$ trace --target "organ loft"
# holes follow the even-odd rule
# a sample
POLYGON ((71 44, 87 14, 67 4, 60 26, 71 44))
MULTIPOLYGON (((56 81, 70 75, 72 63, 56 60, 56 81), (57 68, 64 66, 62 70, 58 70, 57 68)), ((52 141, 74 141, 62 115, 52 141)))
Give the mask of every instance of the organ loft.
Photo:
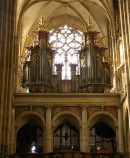
MULTIPOLYGON (((37 36, 37 41, 35 41, 35 45, 29 46, 31 47, 26 47, 27 51, 27 59, 23 65, 23 71, 22 88, 28 88, 30 93, 35 93, 39 92, 44 93, 55 93, 60 92, 65 93, 63 92, 76 93, 104 93, 107 88, 108 90, 111 85, 110 80, 110 64, 108 60, 108 54, 107 49, 102 44, 102 38, 97 36, 101 33, 94 30, 90 23, 90 18, 85 31, 82 35, 83 40, 79 48, 74 50, 77 55, 78 60, 77 63, 73 61, 69 61, 68 58, 73 58, 69 56, 66 55, 70 53, 65 51, 64 57, 65 63, 58 62, 54 64, 54 59, 57 53, 57 49, 53 45, 51 41, 49 44, 49 38, 51 38, 51 34, 47 30, 43 18, 39 24, 36 36, 37 36), (67 62, 69 68, 67 71, 69 71, 70 76, 68 79, 67 77, 63 79, 62 77, 63 65, 65 68, 67 62), (55 73, 53 73, 53 67, 55 67, 55 73)), ((68 41, 69 37, 67 35, 67 29, 65 33, 66 35, 68 41)))
POLYGON ((0 0, 0 158, 102 158, 130 158, 130 60, 130 0, 0 0))

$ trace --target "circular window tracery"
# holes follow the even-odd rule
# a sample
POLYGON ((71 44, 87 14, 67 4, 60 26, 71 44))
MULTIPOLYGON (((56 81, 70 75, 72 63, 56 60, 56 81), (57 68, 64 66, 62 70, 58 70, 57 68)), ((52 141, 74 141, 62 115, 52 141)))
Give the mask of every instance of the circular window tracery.
POLYGON ((65 26, 58 28, 60 29, 55 30, 51 30, 50 33, 49 43, 50 43, 55 51, 53 63, 54 70, 53 68, 53 73, 56 74, 56 69, 55 64, 61 64, 63 65, 62 70, 62 80, 69 80, 71 79, 71 75, 70 64, 76 64, 77 66, 76 73, 79 74, 80 72, 79 66, 80 67, 79 55, 78 51, 80 50, 83 43, 83 33, 81 31, 77 30, 76 30, 66 25, 63 25, 65 26))

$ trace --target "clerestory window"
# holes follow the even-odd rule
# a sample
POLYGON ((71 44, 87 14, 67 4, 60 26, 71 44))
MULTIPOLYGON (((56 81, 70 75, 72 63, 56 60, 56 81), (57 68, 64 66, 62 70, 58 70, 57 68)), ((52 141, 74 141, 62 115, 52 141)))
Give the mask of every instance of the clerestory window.
POLYGON ((71 73, 70 64, 76 64, 77 66, 76 73, 77 75, 80 74, 80 66, 79 55, 78 51, 80 50, 83 43, 83 34, 81 31, 77 30, 74 29, 66 25, 63 26, 56 30, 56 29, 51 30, 50 33, 49 43, 50 43, 55 51, 53 63, 53 74, 56 74, 56 68, 55 64, 62 64, 62 80, 70 80, 71 78, 71 73))

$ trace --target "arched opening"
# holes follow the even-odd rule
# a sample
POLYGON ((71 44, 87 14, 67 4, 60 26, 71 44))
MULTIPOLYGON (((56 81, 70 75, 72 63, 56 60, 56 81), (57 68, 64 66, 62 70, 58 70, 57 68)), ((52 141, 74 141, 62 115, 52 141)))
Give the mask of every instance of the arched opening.
POLYGON ((54 151, 79 151, 79 132, 77 128, 68 122, 65 122, 63 123, 57 127, 54 131, 54 151))
POLYGON ((38 124, 35 120, 32 120, 21 127, 17 134, 17 141, 16 152, 19 153, 28 153, 43 152, 43 130, 38 124))
POLYGON ((90 132, 90 151, 93 152, 107 152, 105 153, 112 152, 116 152, 116 136, 115 132, 110 126, 105 123, 101 122, 96 123, 91 129, 90 132))

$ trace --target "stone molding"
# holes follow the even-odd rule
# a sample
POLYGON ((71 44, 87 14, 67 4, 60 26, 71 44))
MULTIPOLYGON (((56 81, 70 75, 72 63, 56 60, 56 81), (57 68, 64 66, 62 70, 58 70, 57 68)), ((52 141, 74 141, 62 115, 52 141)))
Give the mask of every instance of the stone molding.
POLYGON ((121 101, 120 94, 113 93, 109 94, 104 93, 98 94, 100 93, 93 94, 95 93, 77 93, 73 94, 73 93, 60 94, 56 93, 57 94, 52 93, 46 94, 38 94, 34 93, 36 94, 15 94, 13 98, 13 104, 15 107, 18 106, 26 106, 30 105, 37 106, 44 106, 42 105, 49 106, 85 106, 116 106, 120 104, 120 99, 121 101))

